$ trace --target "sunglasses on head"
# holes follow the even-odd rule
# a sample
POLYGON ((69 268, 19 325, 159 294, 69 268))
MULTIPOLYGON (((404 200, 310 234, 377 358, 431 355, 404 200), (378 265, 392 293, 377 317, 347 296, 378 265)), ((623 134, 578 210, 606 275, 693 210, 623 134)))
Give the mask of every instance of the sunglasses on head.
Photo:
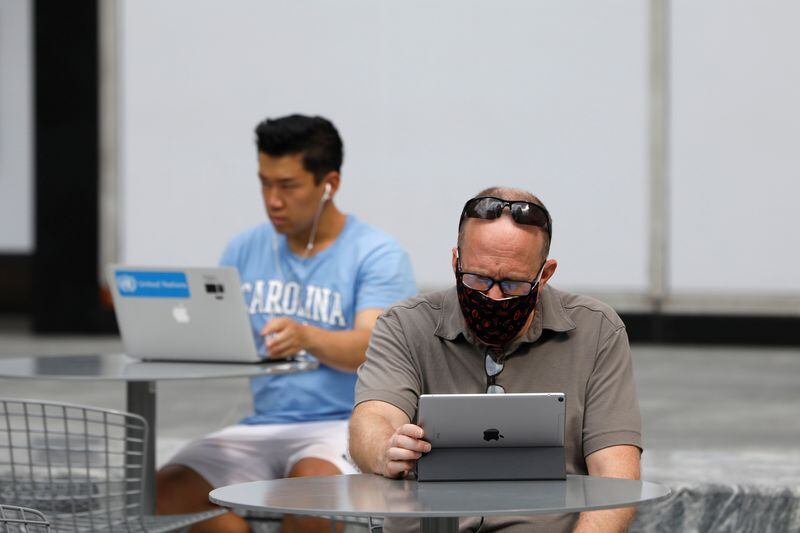
POLYGON ((545 208, 532 202, 524 201, 510 201, 490 196, 482 196, 468 200, 463 209, 459 229, 465 218, 474 218, 486 220, 492 220, 500 217, 507 206, 513 219, 517 224, 529 225, 543 228, 551 239, 552 235, 552 225, 550 215, 545 208))

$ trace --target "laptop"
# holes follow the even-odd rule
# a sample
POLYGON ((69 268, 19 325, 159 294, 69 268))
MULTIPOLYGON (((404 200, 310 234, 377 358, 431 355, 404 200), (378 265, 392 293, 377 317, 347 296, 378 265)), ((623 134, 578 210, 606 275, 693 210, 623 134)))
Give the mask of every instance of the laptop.
POLYGON ((511 394, 424 394, 420 396, 418 408, 418 425, 425 430, 425 439, 431 443, 433 448, 454 448, 539 447, 564 446, 565 416, 565 397, 563 393, 515 393, 511 394))
POLYGON ((266 357, 266 345, 259 338, 257 347, 241 291, 238 271, 232 267, 198 268, 173 268, 145 267, 110 264, 106 269, 123 344, 128 355, 146 360, 242 363, 262 363, 266 357))

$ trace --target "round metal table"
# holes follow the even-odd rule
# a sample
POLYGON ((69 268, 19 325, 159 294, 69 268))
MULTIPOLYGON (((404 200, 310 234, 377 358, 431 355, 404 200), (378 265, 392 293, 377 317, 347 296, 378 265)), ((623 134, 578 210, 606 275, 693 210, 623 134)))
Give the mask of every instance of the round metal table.
POLYGON ((568 475, 566 480, 542 481, 505 481, 419 482, 411 480, 394 480, 371 474, 359 474, 324 477, 290 478, 237 484, 213 490, 209 495, 210 501, 224 507, 256 511, 265 511, 318 516, 353 516, 420 517, 423 532, 447 533, 458 532, 458 517, 502 515, 523 515, 576 512, 633 506, 667 497, 671 489, 651 482, 575 475, 568 475))
POLYGON ((302 372, 318 368, 318 363, 314 358, 285 361, 269 361, 261 364, 241 363, 167 362, 145 361, 133 358, 121 353, 103 354, 5 358, 0 359, 0 378, 47 379, 57 380, 122 381, 127 386, 126 411, 142 416, 148 423, 150 429, 146 446, 150 458, 148 470, 145 474, 144 509, 145 514, 155 514, 155 450, 156 428, 156 382, 170 380, 211 379, 266 376, 302 372))

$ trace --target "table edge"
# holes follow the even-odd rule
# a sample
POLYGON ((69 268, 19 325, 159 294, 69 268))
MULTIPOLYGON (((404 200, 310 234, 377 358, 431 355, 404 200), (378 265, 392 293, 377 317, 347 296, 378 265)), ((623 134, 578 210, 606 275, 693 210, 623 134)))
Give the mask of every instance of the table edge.
MULTIPOLYGON (((516 516, 531 516, 543 514, 567 513, 634 507, 653 503, 668 498, 673 492, 669 486, 655 482, 639 480, 625 480, 632 481, 665 489, 665 493, 654 497, 642 500, 628 501, 616 504, 587 507, 568 507, 546 508, 534 510, 524 509, 506 509, 494 511, 472 511, 460 512, 456 516, 452 512, 442 511, 429 511, 416 513, 402 512, 383 512, 351 511, 344 512, 314 511, 304 508, 247 505, 235 504, 221 500, 212 494, 226 487, 220 487, 213 490, 209 493, 209 501, 222 507, 259 512, 269 512, 302 515, 307 516, 343 516, 366 517, 372 516, 387 517, 441 518, 450 517, 499 516, 511 515, 516 516)), ((601 477, 603 476, 571 475, 567 478, 578 478, 601 477)), ((609 479, 624 479, 622 478, 605 478, 609 479)), ((364 475, 377 475, 375 474, 360 474, 364 475)))
MULTIPOLYGON (((148 377, 126 376, 111 376, 79 374, 73 375, 66 374, 62 375, 53 374, 29 375, 3 373, 0 368, 0 379, 18 379, 50 381, 80 381, 135 382, 178 381, 213 379, 222 379, 255 378, 265 376, 274 376, 286 374, 300 373, 291 369, 266 373, 234 371, 239 368, 247 370, 250 363, 222 363, 195 361, 180 362, 164 361, 144 361, 128 355, 123 352, 110 352, 108 353, 94 353, 6 357, 0 358, 0 367, 4 361, 29 361, 40 358, 61 358, 95 356, 102 357, 118 357, 130 359, 134 363, 158 365, 162 363, 171 365, 180 364, 218 365, 228 371, 221 375, 158 376, 148 377)), ((272 363, 276 365, 283 364, 302 365, 301 372, 316 370, 320 364, 316 361, 292 361, 272 363)), ((259 363, 252 363, 251 369, 259 363)))

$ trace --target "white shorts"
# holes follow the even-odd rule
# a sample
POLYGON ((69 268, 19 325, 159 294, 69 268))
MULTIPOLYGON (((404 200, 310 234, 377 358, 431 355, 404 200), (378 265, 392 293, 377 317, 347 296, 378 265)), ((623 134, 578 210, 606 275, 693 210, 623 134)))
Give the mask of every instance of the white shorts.
POLYGON ((198 472, 215 488, 237 483, 287 477, 293 466, 302 459, 311 457, 326 460, 333 464, 344 474, 357 473, 356 469, 350 461, 347 450, 348 434, 348 421, 344 420, 284 424, 233 425, 206 436, 185 446, 167 463, 187 466, 198 472))

